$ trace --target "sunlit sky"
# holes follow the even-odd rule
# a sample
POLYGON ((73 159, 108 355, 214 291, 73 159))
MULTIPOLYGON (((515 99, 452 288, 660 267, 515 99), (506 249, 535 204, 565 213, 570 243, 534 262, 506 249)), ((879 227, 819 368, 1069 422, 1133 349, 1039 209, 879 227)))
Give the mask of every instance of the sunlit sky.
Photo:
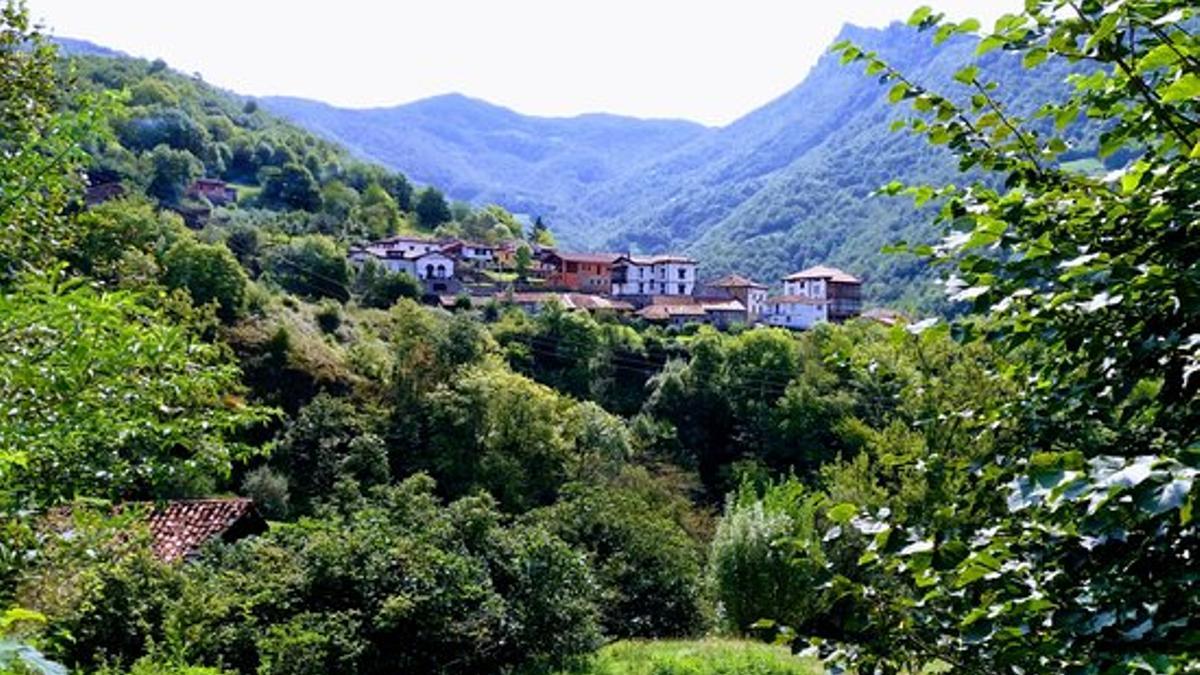
POLYGON ((846 22, 875 27, 906 18, 917 5, 929 3, 953 18, 978 17, 988 26, 999 14, 1019 8, 1021 0, 532 0, 203 0, 28 0, 32 15, 57 35, 86 39, 137 56, 163 58, 173 67, 243 94, 300 96, 348 107, 388 106, 455 91, 530 114, 560 116, 591 112, 690 119, 715 126, 729 122, 797 85, 846 22))

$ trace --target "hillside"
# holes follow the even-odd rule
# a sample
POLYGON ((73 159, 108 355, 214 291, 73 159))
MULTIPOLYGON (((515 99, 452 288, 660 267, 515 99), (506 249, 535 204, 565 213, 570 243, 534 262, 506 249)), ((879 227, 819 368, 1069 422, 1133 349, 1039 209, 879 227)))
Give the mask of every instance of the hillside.
MULTIPOLYGON (((293 99, 264 100, 268 108, 353 150, 417 178, 446 186, 449 196, 480 202, 493 201, 518 212, 546 214, 564 243, 598 249, 685 250, 702 258, 707 276, 737 270, 766 279, 818 262, 832 262, 869 278, 868 296, 881 303, 930 292, 909 283, 920 273, 915 262, 880 256, 880 247, 898 239, 928 239, 928 223, 901 200, 868 199, 869 192, 903 172, 911 181, 949 179, 955 168, 946 156, 915 139, 888 131, 899 113, 886 103, 886 91, 856 69, 842 67, 832 55, 822 58, 799 86, 724 128, 706 129, 678 122, 650 122, 602 115, 553 120, 530 117, 459 96, 440 97, 394 108, 352 111, 293 99)), ((974 39, 958 38, 938 47, 906 25, 895 24, 882 30, 846 26, 838 39, 850 39, 874 50, 917 79, 953 92, 952 73, 974 59, 974 39)), ((1024 71, 1016 58, 994 51, 980 61, 981 68, 1002 83, 1019 109, 1025 101, 1046 100, 1065 75, 1063 66, 1024 71)))
POLYGON ((568 118, 532 117, 462 95, 450 94, 391 108, 349 110, 299 98, 262 98, 264 107, 349 148, 357 156, 402 169, 417 182, 442 186, 451 197, 480 204, 496 202, 515 212, 538 215, 566 223, 588 222, 588 215, 576 208, 590 192, 621 177, 639 172, 642 165, 708 133, 706 127, 690 122, 670 120, 643 120, 600 113, 568 118))

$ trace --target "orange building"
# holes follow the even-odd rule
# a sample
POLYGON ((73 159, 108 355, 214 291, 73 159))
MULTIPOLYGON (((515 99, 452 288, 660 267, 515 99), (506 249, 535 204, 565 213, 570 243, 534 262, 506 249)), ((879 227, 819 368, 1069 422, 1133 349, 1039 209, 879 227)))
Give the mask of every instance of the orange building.
POLYGON ((613 253, 582 253, 548 252, 542 260, 547 270, 547 286, 551 288, 592 293, 610 293, 612 289, 611 273, 613 264, 621 255, 613 253))

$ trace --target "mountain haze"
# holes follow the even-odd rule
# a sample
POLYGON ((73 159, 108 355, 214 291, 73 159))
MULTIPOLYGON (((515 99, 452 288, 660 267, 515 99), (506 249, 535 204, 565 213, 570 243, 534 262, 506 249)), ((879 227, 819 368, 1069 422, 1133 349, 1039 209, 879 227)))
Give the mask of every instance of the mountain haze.
MULTIPOLYGON (((880 247, 897 240, 927 240, 934 236, 927 214, 917 214, 906 200, 871 197, 871 191, 902 174, 912 181, 953 180, 956 170, 948 154, 906 134, 891 133, 888 127, 906 111, 886 103, 887 90, 854 67, 842 67, 834 55, 825 55, 797 87, 725 127, 713 129, 682 121, 651 121, 605 115, 553 119, 527 116, 463 96, 447 95, 387 109, 349 110, 297 99, 264 98, 265 107, 342 144, 359 155, 401 170, 417 180, 444 186, 451 197, 477 202, 496 202, 516 212, 546 216, 564 243, 595 249, 682 250, 701 256, 707 276, 737 270, 771 281, 786 272, 820 262, 836 264, 868 277, 868 296, 885 302, 912 295, 920 269, 916 261, 880 255, 880 247)), ((874 51, 916 80, 955 96, 964 93, 952 74, 963 65, 976 61, 986 75, 1002 83, 1001 97, 1018 111, 1029 112, 1037 101, 1053 100, 1066 72, 1061 66, 1025 71, 1016 57, 999 51, 975 58, 975 39, 961 36, 935 48, 927 35, 898 23, 879 30, 846 25, 839 36, 874 51)))
POLYGON ((564 223, 589 220, 577 205, 597 187, 638 171, 641 166, 710 131, 697 123, 672 120, 646 120, 603 114, 590 114, 569 118, 529 117, 498 106, 457 94, 447 94, 396 107, 358 110, 343 109, 304 99, 273 97, 260 100, 266 108, 346 146, 360 157, 401 169, 417 182, 441 186, 453 198, 482 204, 496 202, 515 212, 540 215, 564 223))

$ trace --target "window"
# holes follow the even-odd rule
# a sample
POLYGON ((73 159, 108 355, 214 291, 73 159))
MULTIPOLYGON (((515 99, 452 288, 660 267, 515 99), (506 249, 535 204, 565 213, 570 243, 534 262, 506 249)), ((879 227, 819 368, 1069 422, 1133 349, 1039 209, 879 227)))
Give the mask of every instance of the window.
POLYGON ((573 262, 566 262, 565 267, 565 271, 568 273, 578 273, 578 264, 573 262))
POLYGON ((678 271, 678 276, 680 280, 682 280, 686 279, 687 273, 686 275, 687 271, 686 268, 680 268, 678 271))
POLYGON ((686 293, 686 285, 684 284, 678 284, 677 286, 678 290, 678 294, 682 295, 686 293))
POLYGON ((640 294, 644 294, 645 290, 645 286, 644 282, 639 282, 638 285, 638 293, 640 294))
POLYGON ((434 268, 432 264, 427 264, 426 269, 426 278, 430 278, 434 276, 434 268))
POLYGON ((437 267, 437 278, 445 278, 445 266, 440 263, 437 267))

